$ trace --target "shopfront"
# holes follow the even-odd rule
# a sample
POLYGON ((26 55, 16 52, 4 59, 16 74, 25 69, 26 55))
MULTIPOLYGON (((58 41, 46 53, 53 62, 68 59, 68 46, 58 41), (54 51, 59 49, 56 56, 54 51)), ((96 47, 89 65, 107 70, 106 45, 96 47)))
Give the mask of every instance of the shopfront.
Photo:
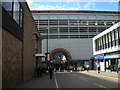
POLYGON ((104 54, 96 54, 98 55, 94 55, 94 70, 97 70, 97 65, 101 66, 100 67, 100 70, 103 71, 105 71, 105 67, 104 58, 104 54))
POLYGON ((105 65, 106 63, 105 68, 107 70, 114 71, 118 72, 118 71, 120 68, 120 55, 108 55, 110 56, 106 56, 104 57, 105 61, 105 65))

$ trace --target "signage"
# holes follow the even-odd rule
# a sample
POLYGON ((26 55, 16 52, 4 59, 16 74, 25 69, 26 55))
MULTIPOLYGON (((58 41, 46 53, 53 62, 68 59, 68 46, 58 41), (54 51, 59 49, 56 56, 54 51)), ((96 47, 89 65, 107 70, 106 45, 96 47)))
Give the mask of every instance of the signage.
POLYGON ((94 60, 99 60, 104 59, 104 54, 96 54, 98 55, 94 55, 94 60))
POLYGON ((111 55, 109 56, 105 56, 104 59, 109 59, 116 58, 120 58, 120 55, 111 55))

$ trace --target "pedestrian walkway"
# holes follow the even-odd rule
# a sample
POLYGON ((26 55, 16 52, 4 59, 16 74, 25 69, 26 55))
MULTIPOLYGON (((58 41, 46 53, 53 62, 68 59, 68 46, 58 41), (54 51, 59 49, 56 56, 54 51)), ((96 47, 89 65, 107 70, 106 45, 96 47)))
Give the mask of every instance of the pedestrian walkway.
POLYGON ((106 79, 109 79, 118 81, 118 77, 120 80, 120 78, 117 72, 107 72, 109 71, 105 72, 100 72, 99 74, 97 70, 89 70, 89 72, 85 71, 79 73, 82 73, 94 76, 106 79))
POLYGON ((17 87, 18 88, 56 88, 55 79, 54 78, 54 74, 52 79, 51 80, 48 74, 43 74, 42 77, 38 77, 34 78, 31 80, 27 82, 22 85, 17 87))

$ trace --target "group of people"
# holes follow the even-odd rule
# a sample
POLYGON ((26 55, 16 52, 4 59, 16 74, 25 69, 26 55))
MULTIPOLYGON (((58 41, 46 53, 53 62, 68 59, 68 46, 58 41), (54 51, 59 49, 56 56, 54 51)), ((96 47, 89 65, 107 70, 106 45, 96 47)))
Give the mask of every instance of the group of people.
MULTIPOLYGON (((100 66, 101 65, 97 64, 98 73, 100 73, 100 66)), ((87 71, 88 73, 89 71, 89 65, 88 64, 86 65, 87 71)))
MULTIPOLYGON (((42 75, 45 70, 43 67, 39 66, 36 71, 37 73, 37 77, 42 77, 42 75)), ((51 80, 52 78, 52 70, 53 72, 52 66, 50 66, 48 67, 48 71, 50 78, 51 80)))

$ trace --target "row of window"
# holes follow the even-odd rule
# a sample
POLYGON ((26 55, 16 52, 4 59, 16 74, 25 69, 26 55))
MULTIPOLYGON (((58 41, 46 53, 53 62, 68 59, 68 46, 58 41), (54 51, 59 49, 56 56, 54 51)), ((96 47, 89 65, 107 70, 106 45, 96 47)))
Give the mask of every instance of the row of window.
MULTIPOLYGON (((63 39, 72 38, 91 38, 95 36, 96 35, 49 35, 49 39, 59 39, 57 38, 61 39, 65 38, 63 39)), ((41 37, 42 39, 46 39, 48 37, 46 35, 42 35, 41 37)))
POLYGON ((17 23, 20 27, 22 27, 23 19, 23 10, 21 4, 17 1, 19 0, 9 0, 9 2, 2 2, 2 6, 9 14, 17 23))
POLYGON ((72 19, 74 20, 48 20, 50 21, 46 20, 40 20, 38 24, 38 21, 35 21, 37 25, 49 25, 47 24, 52 25, 113 25, 118 21, 114 21, 108 20, 110 21, 98 20, 99 21, 91 20, 76 20, 72 19))
POLYGON ((95 51, 103 50, 104 49, 111 48, 111 47, 120 45, 120 27, 110 32, 95 40, 95 51))
MULTIPOLYGON (((76 27, 58 27, 60 28, 56 27, 49 27, 49 32, 52 33, 60 33, 64 32, 62 33, 66 32, 67 33, 72 32, 76 33, 81 32, 79 33, 84 32, 87 34, 90 33, 96 33, 96 34, 101 32, 105 30, 107 28, 105 27, 98 27, 100 28, 92 27, 88 27, 90 28, 84 27, 78 27, 80 28, 76 27)), ((46 33, 47 31, 46 27, 41 27, 39 28, 40 32, 41 33, 46 33)))

